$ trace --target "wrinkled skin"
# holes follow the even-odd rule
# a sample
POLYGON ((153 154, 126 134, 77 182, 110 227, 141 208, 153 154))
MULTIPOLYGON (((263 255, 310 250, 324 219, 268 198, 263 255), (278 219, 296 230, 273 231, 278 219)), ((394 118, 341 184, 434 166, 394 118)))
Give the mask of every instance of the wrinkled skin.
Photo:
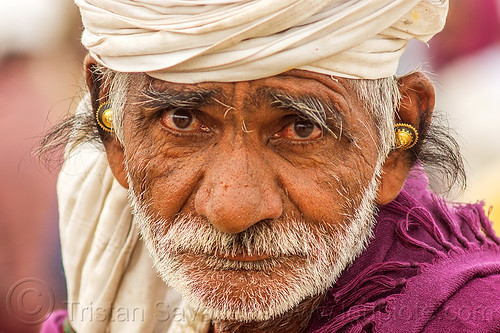
MULTIPOLYGON (((133 74, 133 83, 128 94, 124 121, 125 151, 116 139, 106 139, 104 143, 112 171, 122 186, 128 188, 127 173, 124 166, 125 160, 134 186, 134 192, 150 204, 149 211, 168 221, 172 221, 179 212, 206 217, 209 222, 224 233, 237 234, 264 220, 275 220, 284 215, 300 216, 313 225, 320 224, 331 229, 346 222, 344 216, 351 215, 373 175, 378 155, 376 147, 378 138, 373 120, 344 79, 332 80, 329 76, 296 70, 279 75, 254 81, 226 83, 177 84, 150 78, 144 74, 133 74), (342 116, 342 124, 332 124, 336 136, 324 133, 317 127, 302 132, 296 112, 276 108, 265 92, 272 91, 298 97, 313 96, 334 106, 342 116), (151 84, 159 93, 165 90, 179 92, 206 90, 213 91, 208 103, 199 107, 197 115, 187 128, 179 128, 177 124, 185 125, 170 112, 140 106, 144 99, 143 92, 151 84)), ((396 120, 412 124, 418 128, 430 116, 434 101, 433 85, 421 74, 417 73, 401 79, 402 102, 396 120)), ((377 204, 386 204, 397 196, 412 164, 408 152, 393 150, 385 162, 376 200, 377 204)), ((301 329, 293 326, 301 316, 308 318, 317 302, 306 300, 298 313, 291 311, 281 317, 294 316, 290 328, 283 327, 279 330, 293 332, 301 329)), ((229 260, 254 261, 265 259, 258 256, 235 256, 229 260)), ((107 87, 98 87, 99 95, 92 98, 105 97, 107 87)), ((95 61, 87 57, 86 67, 89 72, 95 61)), ((96 89, 96 84, 88 74, 88 85, 96 89)), ((251 325, 241 327, 239 331, 253 331, 251 325)), ((246 288, 244 284, 233 288, 246 288)), ((217 331, 223 326, 215 325, 217 331)), ((271 319, 268 328, 273 327, 271 319)))

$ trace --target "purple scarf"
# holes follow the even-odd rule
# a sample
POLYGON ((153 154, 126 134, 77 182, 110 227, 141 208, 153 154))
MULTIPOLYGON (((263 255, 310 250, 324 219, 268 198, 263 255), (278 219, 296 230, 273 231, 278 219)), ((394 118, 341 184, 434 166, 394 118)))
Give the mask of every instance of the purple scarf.
POLYGON ((373 238, 368 247, 343 274, 336 283, 327 293, 322 303, 315 312, 309 332, 319 333, 334 332, 451 332, 500 332, 500 239, 495 235, 490 222, 483 211, 483 203, 469 204, 449 204, 428 190, 428 179, 420 168, 414 168, 399 196, 390 204, 380 207, 373 238))

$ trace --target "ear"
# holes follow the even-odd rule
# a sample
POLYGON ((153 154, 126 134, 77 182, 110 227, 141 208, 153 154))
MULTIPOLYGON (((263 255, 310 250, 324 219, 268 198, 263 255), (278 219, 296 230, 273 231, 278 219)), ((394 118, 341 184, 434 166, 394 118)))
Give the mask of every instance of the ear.
MULTIPOLYGON (((128 188, 127 174, 124 162, 124 151, 121 143, 117 140, 116 136, 99 128, 99 134, 104 145, 109 165, 112 172, 117 181, 125 188, 128 188)), ((96 70, 97 66, 97 62, 90 55, 86 55, 84 62, 84 66, 86 81, 90 94, 92 107, 95 114, 102 103, 106 103, 108 100, 108 96, 109 88, 96 70)))
POLYGON ((408 150, 394 149, 392 150, 384 163, 376 203, 380 205, 384 205, 394 200, 401 190, 407 177, 409 172, 415 161, 417 153, 421 146, 422 139, 426 136, 428 128, 430 123, 435 102, 435 93, 433 84, 424 74, 417 72, 403 77, 399 79, 399 88, 401 95, 400 104, 395 116, 395 123, 405 123, 411 125, 417 129, 419 140, 415 146, 408 150))
POLYGON ((119 183, 123 187, 127 189, 129 186, 127 177, 127 173, 124 162, 124 151, 122 146, 118 140, 114 136, 113 139, 103 141, 104 144, 108 162, 111 170, 115 178, 119 183))

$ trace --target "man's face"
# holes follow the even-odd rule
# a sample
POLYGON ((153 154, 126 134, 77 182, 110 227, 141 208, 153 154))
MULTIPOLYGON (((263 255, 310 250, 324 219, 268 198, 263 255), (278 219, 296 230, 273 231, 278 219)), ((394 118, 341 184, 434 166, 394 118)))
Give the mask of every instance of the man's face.
POLYGON ((136 212, 136 221, 161 277, 180 292, 192 306, 203 308, 216 319, 246 321, 265 320, 286 312, 308 297, 322 293, 331 285, 346 266, 360 251, 370 232, 378 173, 381 162, 377 152, 378 137, 373 119, 344 81, 302 71, 292 71, 281 75, 253 81, 229 83, 174 84, 137 74, 128 94, 124 122, 125 165, 128 171, 129 190, 136 212), (310 118, 315 117, 326 122, 326 129, 310 118))

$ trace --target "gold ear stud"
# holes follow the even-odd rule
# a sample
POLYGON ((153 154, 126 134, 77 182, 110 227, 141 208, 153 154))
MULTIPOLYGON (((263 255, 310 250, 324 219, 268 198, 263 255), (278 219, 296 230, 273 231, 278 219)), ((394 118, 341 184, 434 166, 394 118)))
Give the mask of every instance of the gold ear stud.
POLYGON ((113 112, 109 103, 105 103, 101 104, 96 113, 96 118, 99 125, 102 129, 109 132, 113 132, 113 128, 112 119, 113 112))
POLYGON ((402 123, 398 123, 395 125, 396 149, 401 149, 406 150, 412 148, 417 143, 418 139, 418 133, 416 129, 412 126, 408 124, 402 123))

